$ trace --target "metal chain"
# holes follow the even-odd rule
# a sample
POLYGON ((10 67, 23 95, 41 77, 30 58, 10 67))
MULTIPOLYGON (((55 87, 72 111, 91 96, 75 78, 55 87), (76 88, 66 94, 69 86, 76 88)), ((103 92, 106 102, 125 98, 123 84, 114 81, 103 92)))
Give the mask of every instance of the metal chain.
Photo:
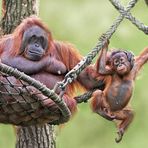
MULTIPOLYGON (((73 80, 75 80, 83 69, 87 67, 91 63, 93 59, 98 53, 102 48, 104 46, 105 42, 105 41, 101 39, 101 36, 99 40, 99 41, 96 46, 96 48, 95 46, 89 54, 88 52, 88 55, 83 58, 72 70, 67 73, 63 81, 62 82, 58 82, 57 86, 58 85, 63 91, 65 88, 68 84, 73 82, 73 80)), ((124 18, 124 15, 119 15, 121 16, 118 16, 116 20, 115 20, 110 28, 103 35, 104 37, 105 35, 106 39, 110 39, 113 34, 124 18)), ((128 4, 125 10, 126 12, 130 11, 130 9, 134 7, 137 1, 138 0, 131 0, 128 4)))

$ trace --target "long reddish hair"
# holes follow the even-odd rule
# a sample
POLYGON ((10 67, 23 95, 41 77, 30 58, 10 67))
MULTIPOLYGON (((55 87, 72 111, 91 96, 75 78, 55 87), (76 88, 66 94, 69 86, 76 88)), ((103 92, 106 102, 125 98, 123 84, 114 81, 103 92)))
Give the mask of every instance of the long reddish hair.
MULTIPOLYGON (((71 44, 67 42, 63 42, 54 40, 55 50, 53 50, 53 54, 56 58, 64 63, 68 71, 69 71, 74 68, 75 65, 79 63, 82 58, 82 56, 78 50, 71 44)), ((69 86, 68 84, 67 90, 68 94, 70 97, 74 97, 78 91, 82 90, 83 92, 84 88, 81 84, 78 84, 80 83, 76 80, 74 80, 69 86)))

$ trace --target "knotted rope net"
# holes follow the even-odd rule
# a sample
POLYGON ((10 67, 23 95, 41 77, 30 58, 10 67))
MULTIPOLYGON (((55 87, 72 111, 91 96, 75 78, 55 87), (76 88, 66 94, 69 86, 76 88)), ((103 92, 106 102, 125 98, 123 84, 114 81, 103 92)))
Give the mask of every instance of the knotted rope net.
POLYGON ((21 72, 20 72, 16 69, 10 67, 6 65, 1 63, 0 66, 0 122, 3 123, 10 123, 16 125, 27 126, 31 125, 47 123, 54 124, 60 124, 65 122, 69 120, 71 114, 68 108, 64 102, 54 91, 49 89, 38 81, 37 81, 21 72))
MULTIPOLYGON (((70 119, 71 113, 69 109, 66 105, 62 98, 55 93, 56 89, 59 87, 64 91, 67 85, 77 78, 83 69, 87 67, 91 63, 93 59, 104 45, 105 41, 100 37, 99 41, 96 46, 96 47, 92 49, 90 53, 86 56, 70 71, 66 75, 63 81, 56 84, 53 90, 48 89, 48 88, 39 82, 19 71, 13 68, 1 63, 0 66, 0 122, 8 124, 8 123, 16 125, 27 126, 31 125, 47 123, 52 124, 60 124, 66 122, 70 119)), ((129 20, 137 27, 146 34, 148 34, 148 26, 146 26, 134 17, 132 15, 129 11, 135 6, 137 0, 131 0, 128 4, 126 8, 123 7, 118 0, 109 0, 114 6, 120 13, 120 14, 106 33, 102 34, 107 38, 105 39, 110 39, 113 34, 124 18, 129 20)), ((92 96, 93 90, 75 98, 78 103, 85 102, 92 96)))

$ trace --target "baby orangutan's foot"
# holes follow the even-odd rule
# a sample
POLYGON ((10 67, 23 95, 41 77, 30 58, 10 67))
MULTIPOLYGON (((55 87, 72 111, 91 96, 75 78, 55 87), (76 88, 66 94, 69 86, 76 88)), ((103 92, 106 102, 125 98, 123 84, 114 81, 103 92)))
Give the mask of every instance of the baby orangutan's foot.
POLYGON ((119 137, 115 138, 116 143, 119 143, 122 139, 124 132, 124 130, 123 129, 119 129, 118 133, 117 131, 118 136, 119 137))

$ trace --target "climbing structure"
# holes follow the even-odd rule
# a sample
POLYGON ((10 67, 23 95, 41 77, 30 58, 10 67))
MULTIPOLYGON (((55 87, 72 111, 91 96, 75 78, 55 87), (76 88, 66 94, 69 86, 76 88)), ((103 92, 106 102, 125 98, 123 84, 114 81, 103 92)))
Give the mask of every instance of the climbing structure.
MULTIPOLYGON (((2 123, 26 126, 45 123, 56 124, 60 124, 68 121, 71 115, 69 110, 62 98, 62 94, 69 83, 73 82, 81 72, 85 68, 91 63, 93 59, 104 45, 106 41, 100 37, 99 41, 96 46, 96 47, 92 49, 90 53, 86 56, 70 71, 66 75, 63 81, 56 84, 53 90, 48 89, 48 88, 39 82, 19 71, 4 64, 0 63, 0 122, 2 123), (59 109, 51 108, 47 107, 46 102, 50 99, 57 105, 59 109), (61 88, 61 94, 59 97, 55 92, 57 88, 61 88), (58 113, 58 117, 56 120, 55 117, 58 113), (30 89, 33 87, 35 89, 30 89)), ((130 11, 136 4, 137 0, 131 0, 125 9, 121 4, 119 0, 109 0, 113 5, 120 13, 120 14, 106 33, 102 34, 106 39, 110 39, 113 34, 124 18, 130 20, 138 29, 142 31, 147 35, 148 33, 148 27, 131 15, 130 11)), ((85 101, 91 97, 92 91, 78 97, 76 97, 78 103, 85 101)))

